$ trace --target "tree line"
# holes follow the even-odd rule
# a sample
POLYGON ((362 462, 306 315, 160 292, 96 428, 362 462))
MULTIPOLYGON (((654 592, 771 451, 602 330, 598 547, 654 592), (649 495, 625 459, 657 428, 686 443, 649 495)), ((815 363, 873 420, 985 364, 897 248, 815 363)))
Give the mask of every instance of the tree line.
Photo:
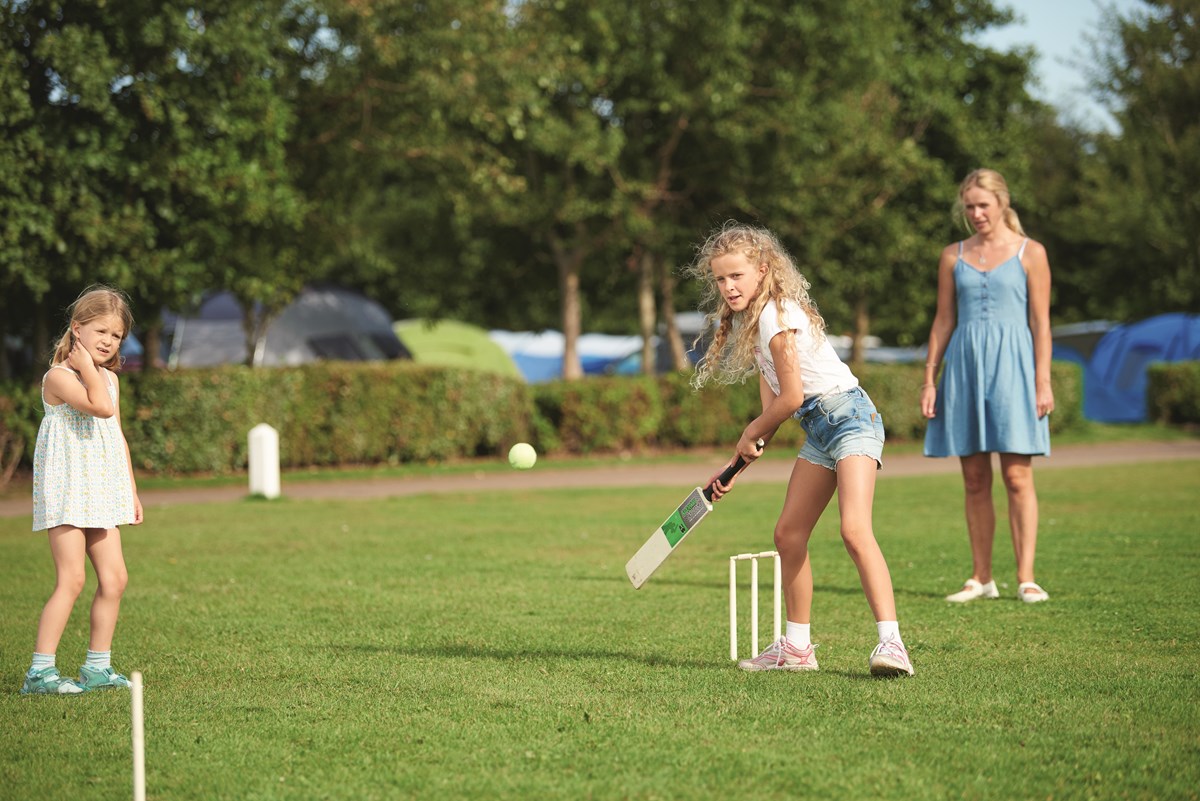
MULTIPOLYGON (((653 335, 696 299, 676 277, 699 239, 727 218, 763 224, 779 232, 808 277, 832 331, 908 345, 923 342, 934 307, 937 252, 965 232, 950 214, 958 180, 976 166, 991 166, 1005 173, 1027 231, 1047 245, 1055 278, 1054 320, 1125 319, 1200 307, 1200 74, 1195 0, 1149 0, 1127 17, 1108 9, 1093 49, 1093 88, 1117 119, 1116 131, 1083 130, 1030 96, 1031 51, 999 52, 979 44, 978 33, 1012 18, 992 0, 478 0, 455 2, 328 0, 122 1, 0 0, 0 333, 44 354, 66 304, 89 282, 111 282, 130 293, 148 353, 158 353, 163 309, 187 312, 211 289, 230 289, 241 303, 250 339, 306 284, 332 281, 377 299, 396 317, 455 318, 494 328, 562 330, 566 336, 565 377, 582 375, 573 341, 583 330, 653 335)), ((0 377, 40 371, 40 364, 14 364, 0 347, 0 377)))

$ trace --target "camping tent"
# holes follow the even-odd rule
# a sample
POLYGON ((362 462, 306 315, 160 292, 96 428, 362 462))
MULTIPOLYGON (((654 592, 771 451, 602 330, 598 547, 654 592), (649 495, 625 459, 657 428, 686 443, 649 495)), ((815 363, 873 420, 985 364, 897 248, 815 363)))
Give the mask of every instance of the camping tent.
POLYGON ((1200 315, 1171 313, 1112 328, 1100 339, 1090 357, 1084 364, 1084 416, 1091 420, 1103 422, 1140 422, 1146 420, 1147 367, 1154 362, 1200 360, 1200 315))
POLYGON ((521 373, 509 355, 491 339, 485 329, 462 322, 447 320, 436 321, 413 319, 395 322, 393 330, 417 363, 455 367, 491 372, 520 379, 521 373))
POLYGON ((1053 359, 1074 362, 1081 365, 1087 364, 1100 341, 1116 324, 1106 320, 1092 321, 1055 326, 1052 330, 1053 359))
MULTIPOLYGON (((545 382, 561 378, 565 338, 559 331, 517 332, 494 330, 489 332, 489 337, 509 355, 527 381, 531 383, 545 382)), ((623 359, 641 349, 642 337, 598 334, 579 335, 575 343, 584 373, 590 375, 603 374, 623 359)))
MULTIPOLYGON (((253 364, 257 366, 297 365, 321 359, 363 361, 409 358, 410 354, 394 333, 390 316, 380 305, 354 292, 332 287, 306 287, 269 325, 254 355, 253 364)), ((207 297, 194 315, 187 317, 167 317, 164 334, 171 345, 169 365, 173 367, 197 367, 246 362, 246 348, 241 307, 230 292, 218 292, 207 297)))

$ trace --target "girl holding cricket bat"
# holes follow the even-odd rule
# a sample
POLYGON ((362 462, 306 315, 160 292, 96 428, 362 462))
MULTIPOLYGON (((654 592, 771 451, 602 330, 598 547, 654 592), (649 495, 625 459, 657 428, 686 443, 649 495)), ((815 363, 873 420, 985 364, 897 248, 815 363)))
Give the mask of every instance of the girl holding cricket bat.
MULTIPOLYGON (((757 440, 770 441, 783 421, 795 416, 807 435, 793 469, 774 535, 775 548, 780 552, 787 615, 786 634, 757 656, 738 662, 742 670, 817 670, 818 666, 810 630, 814 580, 807 547, 813 528, 836 491, 843 542, 856 566, 865 595, 877 625, 878 643, 869 656, 870 673, 879 676, 913 675, 913 667, 900 635, 889 569, 873 533, 872 512, 875 484, 885 437, 881 414, 827 339, 822 318, 808 291, 810 286, 776 236, 765 229, 731 222, 712 234, 702 246, 689 272, 704 286, 702 307, 715 334, 692 380, 697 389, 710 382, 732 384, 757 373, 762 413, 745 427, 735 451, 748 463, 760 456, 757 440)), ((724 484, 712 477, 714 502, 732 489, 737 477, 724 484)))

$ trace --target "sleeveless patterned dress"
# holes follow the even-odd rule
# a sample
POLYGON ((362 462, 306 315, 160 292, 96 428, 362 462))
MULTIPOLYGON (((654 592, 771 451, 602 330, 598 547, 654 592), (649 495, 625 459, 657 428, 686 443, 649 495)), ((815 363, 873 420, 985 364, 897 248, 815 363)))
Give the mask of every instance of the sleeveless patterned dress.
MULTIPOLYGON (((135 522, 135 509, 125 443, 117 417, 102 419, 77 410, 68 404, 50 405, 45 401, 43 377, 42 394, 44 417, 39 428, 35 449, 33 483, 33 532, 68 524, 81 528, 113 528, 135 522)), ((116 404, 116 392, 110 372, 104 370, 109 396, 116 404)), ((50 369, 64 369, 74 372, 64 365, 56 365, 50 369)))
POLYGON ((925 440, 926 457, 964 456, 985 452, 1009 453, 1023 455, 1050 455, 1049 418, 1037 416, 1034 349, 1028 314, 1028 280, 1021 262, 1027 239, 1015 256, 987 271, 978 270, 963 259, 961 241, 954 270, 957 321, 943 358, 943 368, 938 387, 935 416, 928 421, 925 440))

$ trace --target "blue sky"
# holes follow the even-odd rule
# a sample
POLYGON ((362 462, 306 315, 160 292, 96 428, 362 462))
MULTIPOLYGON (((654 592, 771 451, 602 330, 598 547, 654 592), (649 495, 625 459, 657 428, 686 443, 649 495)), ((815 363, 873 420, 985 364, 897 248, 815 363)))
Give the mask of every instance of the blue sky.
POLYGON ((1139 0, 1010 0, 996 0, 996 6, 1011 8, 1019 19, 1012 25, 989 31, 981 37, 981 41, 991 47, 1004 50, 1020 46, 1033 46, 1039 54, 1035 69, 1040 85, 1032 88, 1034 96, 1056 106, 1066 118, 1091 128, 1110 127, 1111 120, 1105 111, 1091 98, 1086 89, 1086 76, 1077 62, 1089 60, 1090 53, 1087 38, 1096 35, 1105 9, 1114 8, 1123 16, 1149 7, 1139 0))

